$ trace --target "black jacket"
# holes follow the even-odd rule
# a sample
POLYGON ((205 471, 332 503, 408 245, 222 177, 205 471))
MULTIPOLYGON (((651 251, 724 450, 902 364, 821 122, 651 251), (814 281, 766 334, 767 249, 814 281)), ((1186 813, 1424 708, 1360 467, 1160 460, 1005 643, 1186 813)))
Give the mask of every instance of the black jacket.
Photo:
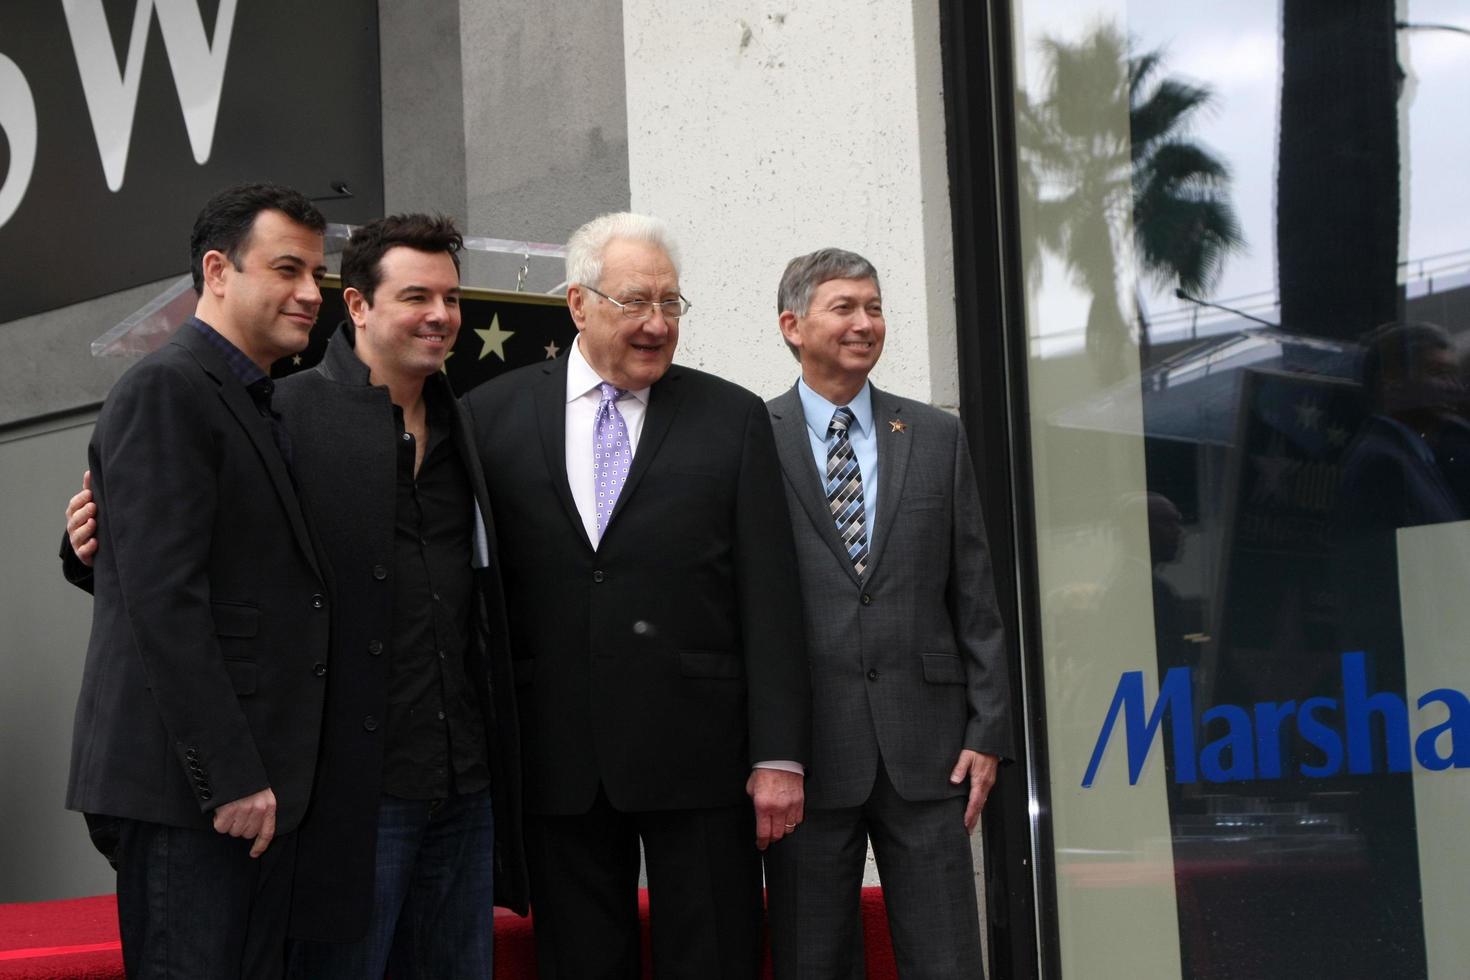
MULTIPOLYGON (((381 789, 392 615, 396 467, 394 415, 387 388, 369 385, 369 370, 354 354, 349 325, 331 339, 321 365, 279 383, 275 400, 292 440, 296 481, 330 569, 334 602, 331 658, 315 794, 299 835, 291 930, 299 938, 336 941, 359 939, 366 927, 373 890, 377 811, 381 789)), ((500 570, 484 479, 463 409, 455 402, 453 441, 469 473, 484 532, 477 533, 475 616, 465 664, 475 685, 486 728, 497 841, 495 873, 496 904, 526 913, 527 887, 521 839, 519 744, 500 570)), ((427 383, 447 384, 441 374, 427 383)))

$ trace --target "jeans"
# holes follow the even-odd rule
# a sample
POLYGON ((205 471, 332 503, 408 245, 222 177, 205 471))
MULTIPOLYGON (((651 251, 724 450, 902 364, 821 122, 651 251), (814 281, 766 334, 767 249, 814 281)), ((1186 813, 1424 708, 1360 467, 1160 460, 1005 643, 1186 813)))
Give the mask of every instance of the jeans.
POLYGON ((286 919, 296 844, 295 834, 278 836, 259 859, 248 856, 253 841, 220 834, 210 829, 189 829, 119 818, 110 822, 116 843, 118 914, 125 970, 133 980, 270 980, 281 977, 285 962, 286 919))
POLYGON ((494 829, 489 790, 443 800, 421 801, 382 796, 379 809, 374 890, 370 925, 363 939, 355 943, 291 942, 289 975, 302 980, 357 980, 383 977, 391 962, 393 980, 492 976, 493 871, 494 829))

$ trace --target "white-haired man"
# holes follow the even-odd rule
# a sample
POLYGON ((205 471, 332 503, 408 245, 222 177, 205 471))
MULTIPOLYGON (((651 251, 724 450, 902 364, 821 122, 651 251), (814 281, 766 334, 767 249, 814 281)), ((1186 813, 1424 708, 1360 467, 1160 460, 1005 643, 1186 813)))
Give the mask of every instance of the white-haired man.
POLYGON ((641 840, 650 891, 654 970, 657 976, 750 977, 758 974, 761 942, 761 848, 795 829, 802 819, 802 774, 809 747, 809 688, 794 553, 773 437, 765 407, 754 394, 710 375, 671 364, 687 303, 680 293, 676 248, 661 220, 627 213, 600 216, 574 233, 567 250, 568 305, 580 335, 565 357, 495 378, 468 395, 499 533, 522 728, 527 853, 541 977, 637 977, 640 945, 636 894, 641 840))

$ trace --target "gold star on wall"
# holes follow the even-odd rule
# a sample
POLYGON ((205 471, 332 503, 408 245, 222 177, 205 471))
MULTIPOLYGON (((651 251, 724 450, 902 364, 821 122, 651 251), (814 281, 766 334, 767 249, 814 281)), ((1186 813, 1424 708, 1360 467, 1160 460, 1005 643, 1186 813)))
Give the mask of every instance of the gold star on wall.
POLYGON ((506 358, 504 347, 505 342, 515 335, 513 331, 505 331, 501 329, 498 320, 498 313, 492 317, 489 329, 477 329, 473 332, 482 340, 482 348, 478 359, 483 359, 492 352, 504 362, 506 358))
POLYGON ((444 361, 441 365, 441 372, 447 374, 447 363, 448 359, 454 356, 455 351, 451 351, 446 354, 444 361))
POLYGON ((560 349, 553 339, 544 348, 546 359, 554 359, 558 356, 560 349))
POLYGON ((302 363, 302 357, 299 353, 291 357, 293 366, 299 367, 302 363))

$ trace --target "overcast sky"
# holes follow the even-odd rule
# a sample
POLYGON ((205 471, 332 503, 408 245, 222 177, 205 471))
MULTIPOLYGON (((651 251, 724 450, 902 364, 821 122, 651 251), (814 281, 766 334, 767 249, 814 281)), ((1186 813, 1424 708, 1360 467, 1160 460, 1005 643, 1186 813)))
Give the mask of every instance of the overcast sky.
MULTIPOLYGON (((1255 0, 1180 3, 1175 0, 1138 0, 1128 3, 1093 0, 1020 0, 1016 16, 1017 50, 1021 85, 1039 89, 1043 67, 1036 42, 1046 36, 1075 43, 1104 22, 1119 24, 1135 41, 1135 50, 1165 49, 1165 72, 1208 86, 1216 94, 1213 110, 1199 118, 1192 135, 1229 163, 1233 174, 1232 197, 1247 244, 1246 251, 1231 257, 1212 295, 1220 301, 1249 308, 1275 319, 1275 159, 1280 77, 1280 3, 1255 0)), ((1409 76, 1399 105, 1407 115, 1407 144, 1402 156, 1403 208, 1400 259, 1413 260, 1408 277, 1418 274, 1420 261, 1444 253, 1463 253, 1431 264, 1440 279, 1470 270, 1470 36, 1442 31, 1400 31, 1400 62, 1409 76)), ((1079 346, 1089 298, 1069 285, 1065 270, 1048 260, 1041 295, 1034 298, 1032 334, 1048 352, 1079 346)), ((1453 24, 1470 29, 1470 4, 1462 0, 1400 0, 1399 19, 1415 23, 1453 24)), ((1169 294, 1144 296, 1150 316, 1167 320, 1180 303, 1169 294)))

